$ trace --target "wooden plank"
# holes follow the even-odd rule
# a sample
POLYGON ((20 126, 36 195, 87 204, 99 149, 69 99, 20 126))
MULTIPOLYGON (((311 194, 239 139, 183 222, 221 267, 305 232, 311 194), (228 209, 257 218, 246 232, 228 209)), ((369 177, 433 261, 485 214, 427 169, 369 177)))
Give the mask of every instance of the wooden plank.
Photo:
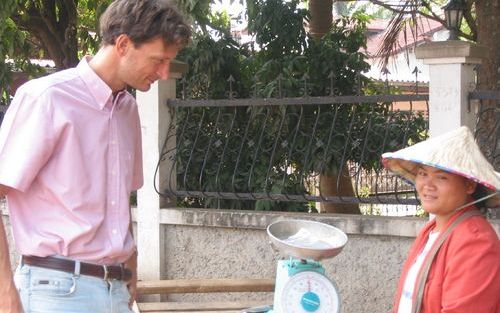
POLYGON ((139 295, 154 294, 187 293, 199 293, 222 292, 274 292, 274 279, 173 279, 171 280, 143 281, 139 281, 137 285, 137 291, 139 295))
POLYGON ((263 300, 242 300, 244 301, 218 302, 162 302, 142 303, 138 303, 139 312, 177 312, 182 311, 189 312, 212 311, 223 312, 235 310, 240 311, 246 308, 271 304, 272 300, 265 301, 263 300))
POLYGON ((149 313, 168 313, 172 312, 179 313, 241 313, 241 311, 239 310, 224 310, 222 311, 219 310, 215 311, 156 311, 146 312, 149 313))

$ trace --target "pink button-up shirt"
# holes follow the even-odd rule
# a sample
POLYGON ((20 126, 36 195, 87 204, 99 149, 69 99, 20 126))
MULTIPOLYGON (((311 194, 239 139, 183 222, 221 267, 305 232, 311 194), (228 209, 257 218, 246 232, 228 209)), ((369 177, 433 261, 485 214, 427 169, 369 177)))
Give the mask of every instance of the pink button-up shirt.
POLYGON ((0 133, 0 184, 12 187, 7 199, 15 242, 20 254, 43 256, 57 255, 100 264, 115 264, 125 261, 132 253, 135 245, 129 229, 130 218, 129 201, 130 192, 139 188, 143 183, 140 122, 136 102, 132 95, 124 90, 113 97, 110 87, 96 75, 84 58, 76 68, 65 70, 27 83, 20 87, 2 123, 0 133))

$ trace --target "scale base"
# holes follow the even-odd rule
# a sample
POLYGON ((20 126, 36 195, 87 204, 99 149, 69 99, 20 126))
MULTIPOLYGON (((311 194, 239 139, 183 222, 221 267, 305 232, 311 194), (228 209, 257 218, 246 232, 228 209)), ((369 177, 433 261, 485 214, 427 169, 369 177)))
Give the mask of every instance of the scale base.
POLYGON ((273 307, 265 313, 288 313, 291 309, 295 312, 314 313, 335 313, 340 312, 340 300, 336 286, 334 282, 325 276, 325 270, 319 262, 311 260, 292 259, 278 261, 273 307))
POLYGON ((263 305, 265 306, 261 306, 249 308, 242 311, 239 313, 271 313, 273 312, 272 307, 273 309, 273 305, 263 305))

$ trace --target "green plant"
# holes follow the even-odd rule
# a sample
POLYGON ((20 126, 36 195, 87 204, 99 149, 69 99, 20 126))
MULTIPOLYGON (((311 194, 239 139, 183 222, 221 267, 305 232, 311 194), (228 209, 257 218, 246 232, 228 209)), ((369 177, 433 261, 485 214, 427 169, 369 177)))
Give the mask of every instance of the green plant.
MULTIPOLYGON (((406 128, 426 129, 424 117, 405 112, 391 112, 389 104, 361 104, 355 105, 329 104, 317 106, 277 106, 177 108, 175 113, 177 123, 177 169, 178 185, 187 190, 274 195, 306 195, 310 192, 304 182, 312 175, 338 172, 347 160, 353 161, 368 169, 378 169, 382 147, 391 150, 407 145, 409 140, 420 141, 419 136, 405 138, 406 128), (301 134, 310 134, 312 125, 317 125, 313 138, 301 134), (342 153, 346 144, 352 145, 347 156, 342 153), (296 147, 304 147, 304 153, 296 147)), ((265 1, 251 1, 248 6, 249 30, 254 33, 258 49, 240 45, 229 37, 225 18, 211 19, 210 23, 217 31, 217 37, 209 36, 202 26, 195 35, 192 44, 178 57, 190 65, 185 79, 178 84, 179 96, 199 99, 222 99, 230 97, 289 97, 335 95, 350 95, 359 90, 367 94, 378 94, 382 90, 359 74, 369 67, 359 50, 365 43, 364 30, 366 19, 346 18, 336 20, 330 32, 319 41, 308 36, 303 23, 308 17, 307 10, 298 8, 298 1, 269 0, 265 1), (229 84, 234 94, 228 95, 229 84)), ((301 211, 306 212, 315 210, 313 204, 254 198, 258 200, 239 200, 206 198, 196 199, 189 197, 180 200, 179 205, 239 209, 301 211)))

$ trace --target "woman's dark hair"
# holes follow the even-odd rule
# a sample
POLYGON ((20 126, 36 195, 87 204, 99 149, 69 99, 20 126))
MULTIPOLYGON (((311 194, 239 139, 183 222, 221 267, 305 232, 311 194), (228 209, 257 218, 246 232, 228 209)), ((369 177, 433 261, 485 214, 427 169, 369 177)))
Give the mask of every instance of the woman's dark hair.
POLYGON ((117 37, 122 34, 126 34, 136 46, 161 36, 166 44, 176 44, 182 47, 188 43, 191 36, 191 29, 175 6, 167 0, 114 0, 109 6, 100 18, 100 34, 102 38, 102 45, 114 45, 117 37))
MULTIPOLYGON (((488 195, 489 191, 486 187, 481 184, 477 183, 475 191, 473 192, 471 196, 474 200, 478 200, 488 195)), ((476 207, 481 208, 486 206, 487 199, 486 199, 475 204, 476 207)))

